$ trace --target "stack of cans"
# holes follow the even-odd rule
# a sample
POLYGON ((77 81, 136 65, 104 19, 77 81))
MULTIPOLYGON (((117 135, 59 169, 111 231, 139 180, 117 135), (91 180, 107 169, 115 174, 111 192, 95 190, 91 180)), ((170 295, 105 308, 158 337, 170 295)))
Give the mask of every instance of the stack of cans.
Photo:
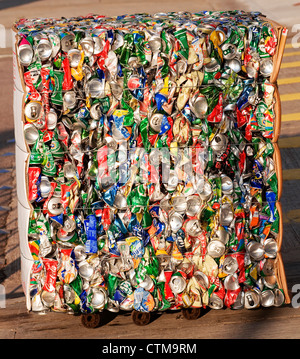
POLYGON ((284 272, 280 263, 280 248, 282 239, 280 154, 276 143, 280 124, 280 105, 276 80, 287 30, 273 25, 259 13, 239 11, 209 12, 175 13, 140 14, 112 17, 94 15, 67 19, 20 19, 15 25, 15 118, 18 154, 17 171, 19 206, 19 225, 22 259, 22 273, 28 309, 41 313, 53 311, 90 313, 105 310, 163 311, 169 309, 209 307, 219 309, 225 306, 232 309, 280 306, 288 302, 284 272))

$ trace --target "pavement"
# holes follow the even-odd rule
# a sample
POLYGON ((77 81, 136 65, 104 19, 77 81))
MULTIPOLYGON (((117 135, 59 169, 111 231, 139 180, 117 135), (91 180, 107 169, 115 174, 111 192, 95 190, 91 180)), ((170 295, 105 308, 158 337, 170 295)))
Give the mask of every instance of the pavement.
POLYGON ((279 308, 262 308, 251 311, 244 310, 234 311, 228 309, 219 311, 208 310, 196 321, 188 321, 178 312, 165 313, 153 317, 151 323, 146 327, 137 327, 132 321, 128 312, 115 316, 109 313, 102 317, 102 325, 93 331, 82 326, 79 317, 56 313, 52 313, 42 316, 27 312, 20 277, 20 258, 17 222, 17 203, 15 175, 15 150, 12 100, 13 96, 13 83, 10 29, 13 22, 20 17, 73 16, 94 13, 110 15, 143 12, 154 13, 160 11, 186 11, 239 9, 260 11, 268 17, 288 27, 289 33, 278 81, 282 111, 282 121, 279 145, 281 152, 283 179, 282 203, 284 228, 283 241, 281 252, 289 290, 292 298, 300 284, 300 35, 300 25, 296 26, 300 18, 300 6, 296 0, 278 1, 239 0, 234 1, 218 0, 212 2, 205 0, 198 4, 194 1, 167 0, 163 2, 156 0, 151 2, 130 0, 126 1, 116 0, 84 1, 80 0, 52 1, 16 1, 0 0, 0 22, 5 30, 5 40, 1 35, 0 25, 0 46, 5 43, 6 48, 0 48, 0 188, 0 291, 5 290, 5 308, 0 300, 0 338, 4 339, 55 338, 92 339, 166 339, 177 338, 193 340, 207 338, 213 339, 222 338, 269 338, 292 339, 300 339, 300 311, 295 306, 289 305, 279 308))

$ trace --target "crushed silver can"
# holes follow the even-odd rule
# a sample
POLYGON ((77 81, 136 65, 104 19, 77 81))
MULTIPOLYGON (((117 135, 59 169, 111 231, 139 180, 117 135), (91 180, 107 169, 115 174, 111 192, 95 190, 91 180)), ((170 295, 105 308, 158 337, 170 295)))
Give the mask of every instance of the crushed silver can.
POLYGON ((250 289, 246 291, 245 290, 245 294, 244 307, 247 309, 254 309, 260 306, 260 299, 261 295, 260 291, 258 289, 254 288, 255 289, 250 289))
POLYGON ((267 290, 263 290, 261 294, 261 305, 264 307, 270 307, 274 305, 275 297, 275 296, 272 290, 268 289, 267 290))
POLYGON ((222 256, 225 252, 225 245, 222 241, 215 239, 214 239, 210 241, 207 246, 207 254, 208 254, 213 258, 218 258, 222 256))
POLYGON ((223 308, 224 306, 223 300, 215 293, 213 292, 210 296, 208 306, 213 309, 219 310, 223 308))

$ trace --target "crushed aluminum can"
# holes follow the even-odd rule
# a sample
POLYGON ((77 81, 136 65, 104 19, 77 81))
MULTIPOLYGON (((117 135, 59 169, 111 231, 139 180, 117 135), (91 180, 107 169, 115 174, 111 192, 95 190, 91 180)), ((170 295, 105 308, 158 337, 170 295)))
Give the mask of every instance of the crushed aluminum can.
POLYGON ((149 121, 149 124, 152 129, 156 132, 160 132, 161 130, 161 126, 163 118, 163 114, 157 113, 156 113, 152 115, 149 121))
POLYGON ((47 115, 47 129, 52 130, 54 130, 56 128, 57 124, 57 115, 56 111, 52 108, 51 108, 47 115))
POLYGON ((223 265, 223 272, 227 274, 232 274, 236 273, 239 267, 238 264, 237 259, 232 256, 228 255, 227 257, 226 255, 223 265))
POLYGON ((254 309, 260 306, 261 294, 259 290, 255 288, 254 289, 250 289, 246 291, 245 292, 244 307, 247 309, 254 309))
POLYGON ((260 304, 264 307, 270 307, 274 305, 275 297, 275 296, 272 290, 268 289, 267 290, 263 290, 261 293, 261 299, 260 304))
POLYGON ((273 289, 274 295, 274 306, 278 307, 283 305, 285 301, 285 297, 283 293, 280 289, 276 288, 273 289))
POLYGON ((55 216, 62 214, 64 210, 63 206, 61 202, 61 198, 59 197, 53 197, 49 200, 47 208, 50 214, 54 215, 55 216))
POLYGON ((228 194, 226 195, 232 194, 233 190, 233 182, 230 177, 227 176, 223 174, 222 173, 221 178, 222 183, 221 186, 223 194, 228 194))
POLYGON ((77 68, 79 65, 81 61, 81 51, 77 49, 72 49, 68 51, 68 55, 67 55, 69 60, 70 66, 73 68, 77 68))
POLYGON ((84 245, 78 245, 74 247, 74 253, 76 262, 80 262, 86 259, 87 255, 86 253, 86 249, 84 245))
POLYGON ((51 184, 47 176, 41 176, 40 187, 41 196, 44 198, 47 198, 49 195, 51 191, 51 184))
POLYGON ((182 215, 184 215, 187 209, 187 203, 184 195, 177 195, 179 196, 172 197, 172 206, 176 212, 182 215))
POLYGON ((105 97, 105 85, 104 81, 99 79, 100 78, 94 78, 90 80, 89 80, 86 85, 86 93, 92 97, 93 98, 101 98, 105 97))
POLYGON ((76 94, 74 91, 66 91, 63 97, 63 101, 64 105, 67 109, 74 109, 75 106, 77 101, 76 94))
POLYGON ((260 61, 260 65, 259 70, 261 74, 265 77, 269 77, 272 74, 273 70, 273 63, 272 58, 265 58, 260 61))
POLYGON ((170 227, 172 232, 176 233, 182 226, 183 222, 183 218, 180 214, 173 211, 169 215, 169 221, 170 227))
POLYGON ((240 286, 237 275, 235 274, 231 274, 227 275, 224 281, 224 288, 227 290, 234 291, 240 288, 240 286))
POLYGON ((225 151, 228 141, 227 135, 220 133, 216 135, 211 142, 211 146, 213 150, 217 155, 221 154, 225 151))
POLYGON ((204 95, 199 95, 192 103, 191 105, 191 109, 198 118, 202 119, 204 118, 206 113, 207 113, 208 107, 207 101, 205 96, 204 95))
POLYGON ((85 260, 83 260, 78 263, 79 271, 80 276, 84 279, 88 281, 93 277, 94 271, 93 267, 85 260))
POLYGON ((42 103, 38 101, 30 101, 25 107, 24 111, 26 119, 29 122, 33 122, 37 121, 40 117, 42 112, 42 103))
POLYGON ((220 208, 220 224, 223 226, 230 226, 230 225, 234 218, 234 215, 231 204, 222 204, 220 208))
POLYGON ((146 275, 144 279, 140 284, 139 282, 139 286, 143 287, 146 291, 150 291, 153 287, 154 286, 154 282, 153 281, 149 275, 146 275))
POLYGON ((258 261, 262 260, 264 257, 265 251, 263 245, 258 242, 254 241, 250 241, 247 246, 247 250, 250 256, 253 260, 258 261))
POLYGON ((60 42, 62 51, 66 53, 71 50, 74 46, 75 35, 71 33, 66 33, 64 32, 60 34, 60 42))
POLYGON ((107 294, 105 289, 101 287, 96 287, 92 289, 92 293, 91 304, 93 307, 94 308, 99 310, 103 310, 107 301, 107 294))
POLYGON ((202 206, 202 202, 200 197, 196 195, 192 195, 188 197, 187 198, 186 202, 187 206, 186 211, 186 215, 192 217, 200 213, 200 212, 202 206))
POLYGON ((202 231, 201 224, 199 220, 195 219, 191 219, 186 222, 186 231, 189 235, 193 237, 197 237, 202 231))
POLYGON ((32 63, 33 59, 33 55, 34 55, 32 46, 31 45, 29 42, 23 39, 24 40, 21 40, 20 44, 18 47, 18 55, 20 63, 24 66, 28 66, 32 63))
POLYGON ((28 145, 32 145, 36 143, 36 142, 39 138, 39 134, 38 130, 34 124, 30 123, 26 123, 24 127, 24 136, 25 140, 28 145))
POLYGON ((270 238, 268 238, 264 243, 264 247, 265 255, 269 258, 276 258, 278 249, 277 243, 274 239, 270 238))
POLYGON ((210 241, 207 246, 207 254, 208 254, 213 258, 218 258, 222 256, 225 252, 225 246, 223 242, 219 240, 215 239, 214 239, 210 241))
POLYGON ((42 61, 48 60, 51 57, 52 53, 52 47, 50 41, 49 42, 48 38, 42 38, 38 43, 36 47, 37 52, 39 57, 41 60, 42 61))
POLYGON ((172 275, 172 276, 170 280, 169 285, 173 293, 176 294, 182 293, 185 289, 187 284, 185 278, 179 275, 172 275))
POLYGON ((223 308, 224 306, 223 300, 215 293, 213 292, 210 296, 208 306, 213 309, 219 310, 223 308))

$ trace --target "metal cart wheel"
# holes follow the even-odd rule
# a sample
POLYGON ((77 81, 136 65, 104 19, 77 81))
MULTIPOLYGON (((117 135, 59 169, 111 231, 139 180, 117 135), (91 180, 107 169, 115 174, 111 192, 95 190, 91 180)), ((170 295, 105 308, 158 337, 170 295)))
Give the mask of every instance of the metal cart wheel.
POLYGON ((201 314, 201 308, 184 308, 183 310, 182 308, 182 313, 185 318, 189 320, 195 320, 199 318, 201 314))
POLYGON ((88 314, 82 314, 81 319, 82 324, 87 328, 95 328, 99 326, 100 324, 101 316, 100 318, 100 313, 90 313, 88 314))
POLYGON ((151 313, 149 312, 141 312, 134 310, 133 310, 131 315, 132 319, 135 324, 140 326, 144 326, 149 324, 151 319, 151 313))

